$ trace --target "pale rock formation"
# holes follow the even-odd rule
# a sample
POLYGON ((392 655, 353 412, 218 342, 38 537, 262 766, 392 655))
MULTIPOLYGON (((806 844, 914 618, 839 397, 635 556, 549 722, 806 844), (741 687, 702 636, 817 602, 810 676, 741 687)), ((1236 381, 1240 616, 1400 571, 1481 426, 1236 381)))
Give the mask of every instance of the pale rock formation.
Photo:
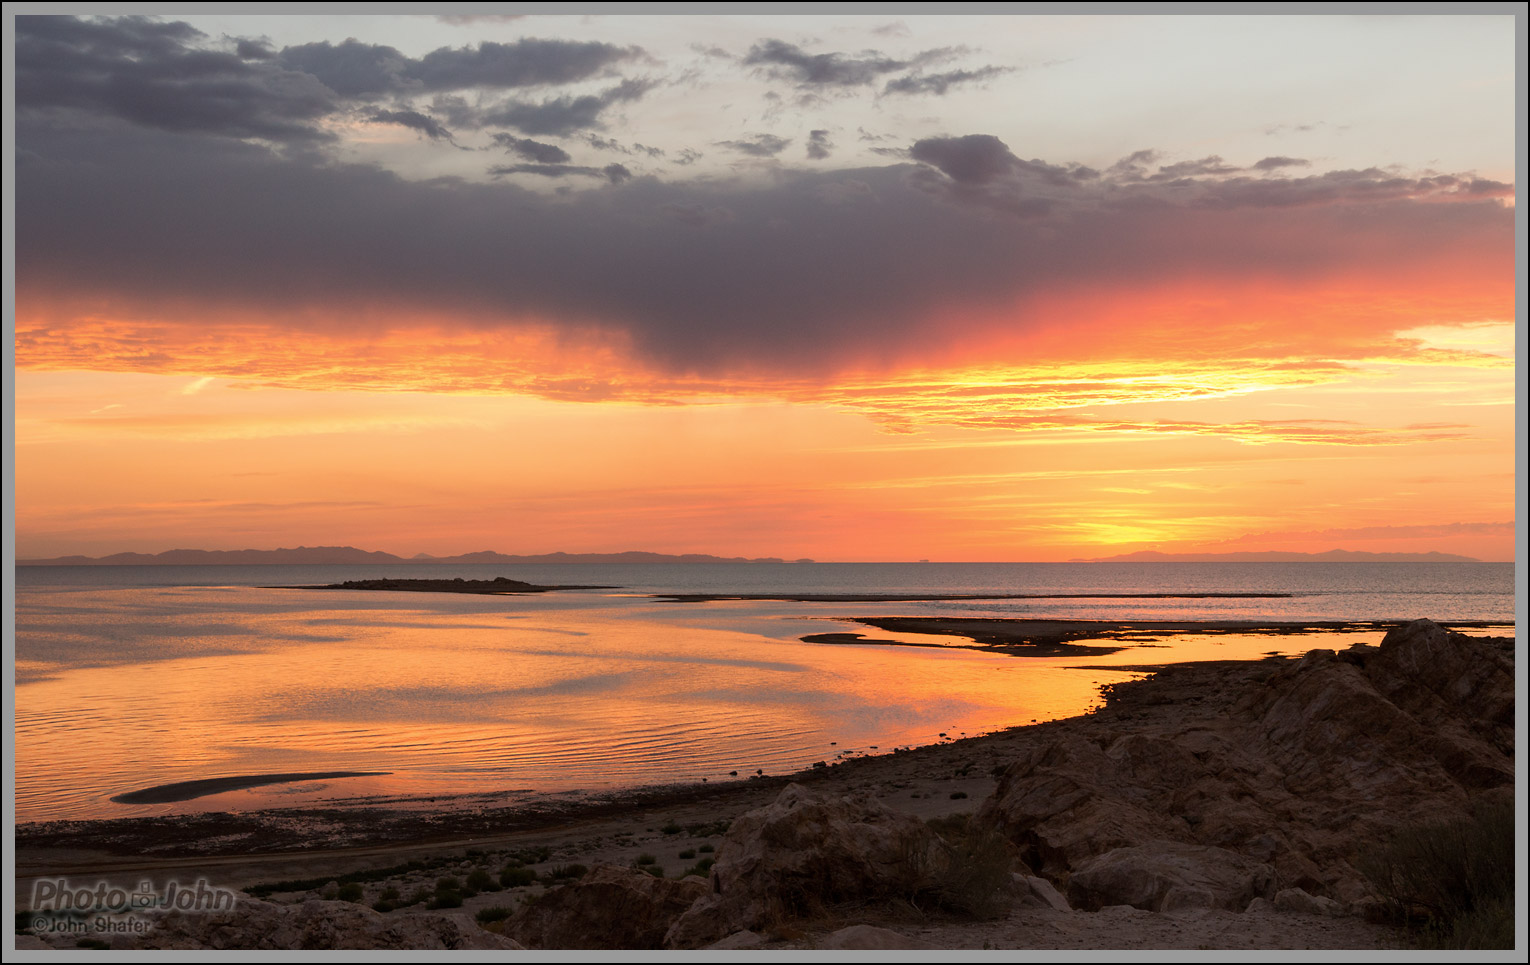
POLYGON ((769 806, 745 814, 731 824, 711 871, 711 892, 677 920, 664 941, 667 948, 696 948, 743 929, 760 929, 850 900, 908 897, 932 886, 950 858, 947 847, 921 820, 891 810, 868 796, 823 797, 793 783, 769 806))
POLYGON ((708 891, 704 882, 691 878, 681 880, 658 878, 632 868, 600 864, 579 880, 546 893, 537 902, 524 906, 506 922, 505 931, 529 947, 543 949, 657 949, 676 918, 708 891))
POLYGON ((1200 903, 1233 909, 1295 889, 1326 902, 1319 913, 1362 909, 1372 896, 1353 864, 1360 843, 1380 841, 1401 825, 1466 817, 1476 802, 1513 792, 1513 642, 1473 639, 1418 620, 1390 632, 1379 646, 1357 646, 1341 652, 1317 650, 1277 670, 1252 668, 1233 694, 1211 697, 1188 690, 1174 701, 1184 715, 1165 714, 1155 705, 1152 725, 1115 723, 1103 714, 1091 739, 1072 735, 1039 745, 1007 769, 977 818, 1015 841, 1027 863, 1053 881, 1067 881, 1070 900, 1092 907, 1121 903, 1156 909, 1200 903))

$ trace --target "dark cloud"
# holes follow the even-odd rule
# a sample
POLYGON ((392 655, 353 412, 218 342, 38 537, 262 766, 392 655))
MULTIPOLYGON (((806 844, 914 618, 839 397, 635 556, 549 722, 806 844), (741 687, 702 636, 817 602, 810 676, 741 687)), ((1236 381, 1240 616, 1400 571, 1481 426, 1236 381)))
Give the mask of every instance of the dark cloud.
POLYGON ((993 135, 974 134, 958 137, 941 137, 924 139, 915 143, 909 152, 911 158, 932 165, 954 181, 966 185, 986 184, 1011 173, 1020 162, 1002 141, 993 135))
POLYGON ((806 156, 813 160, 820 160, 828 158, 831 154, 834 145, 829 138, 829 130, 811 130, 806 150, 806 156))
POLYGON ((1280 156, 1270 156, 1255 162, 1252 166, 1254 170, 1264 171, 1275 170, 1286 167, 1301 166, 1310 166, 1310 161, 1304 159, 1280 156))
POLYGON ((587 143, 595 149, 629 155, 641 154, 651 158, 659 158, 664 157, 666 152, 662 149, 638 143, 630 145, 624 145, 614 139, 607 138, 587 132, 584 136, 587 143))
POLYGON ((529 163, 491 167, 488 172, 495 177, 519 174, 527 174, 551 178, 560 178, 570 176, 577 176, 603 178, 612 184, 619 184, 630 179, 633 175, 625 166, 618 164, 611 164, 601 168, 551 163, 529 163))
POLYGON ((206 36, 186 24, 137 17, 81 19, 51 16, 16 17, 16 105, 19 112, 63 109, 114 118, 162 130, 286 141, 318 140, 327 137, 313 123, 338 108, 333 93, 312 77, 234 53, 196 47, 206 36))
POLYGON ((871 50, 855 56, 838 53, 809 54, 799 46, 775 39, 768 39, 755 44, 744 59, 743 64, 760 67, 773 76, 810 87, 846 87, 872 84, 885 74, 903 70, 950 55, 952 51, 946 47, 924 52, 908 60, 899 60, 871 50))
POLYGON ((350 38, 338 45, 325 41, 283 48, 278 57, 284 66, 316 76, 338 94, 348 97, 477 89, 494 90, 573 83, 595 77, 620 61, 642 56, 642 50, 594 42, 524 39, 508 44, 486 41, 474 47, 439 48, 418 59, 410 59, 391 46, 367 44, 350 38))
POLYGON ((643 56, 643 50, 635 47, 618 47, 607 43, 524 39, 508 44, 485 41, 475 47, 441 48, 429 53, 411 65, 410 76, 419 80, 427 90, 499 89, 572 83, 594 77, 619 62, 643 56))
POLYGON ((241 59, 252 60, 268 60, 276 57, 276 51, 267 42, 244 39, 237 39, 235 46, 235 52, 241 59))
POLYGON ((1124 181, 1145 180, 1147 176, 1147 166, 1155 163, 1160 156, 1158 152, 1150 149, 1143 149, 1117 161, 1105 172, 1114 179, 1124 181))
POLYGON ((563 164, 571 161, 571 156, 563 149, 555 145, 524 138, 519 138, 506 133, 497 133, 492 136, 493 143, 507 151, 532 162, 543 164, 563 164))
POLYGON ((770 134, 760 134, 741 139, 717 142, 718 146, 725 147, 743 154, 758 157, 773 157, 779 154, 792 142, 788 139, 784 139, 770 134))
POLYGON ((410 60, 393 47, 361 43, 354 39, 347 39, 338 45, 326 41, 286 47, 279 52, 276 59, 283 67, 315 77, 331 90, 343 97, 352 98, 414 92, 420 88, 409 77, 410 60))
POLYGON ((388 111, 374 109, 366 119, 375 123, 394 123, 421 132, 433 140, 453 141, 449 130, 429 116, 413 110, 388 111))
POLYGON ((935 74, 916 74, 890 80, 883 89, 883 94, 902 94, 911 95, 926 94, 945 95, 951 87, 968 83, 985 81, 1012 71, 1011 67, 989 66, 975 70, 959 70, 935 74))
MULTIPOLYGON (((942 138, 915 145, 921 162, 825 173, 783 171, 763 183, 628 177, 619 169, 563 165, 511 165, 500 182, 410 181, 371 166, 289 158, 233 139, 187 137, 129 125, 89 129, 18 117, 15 203, 17 300, 31 318, 66 327, 75 316, 154 320, 155 326, 198 326, 213 318, 261 319, 276 327, 364 333, 417 315, 465 326, 566 325, 569 332, 615 331, 640 359, 666 372, 827 372, 891 357, 927 357, 932 347, 1046 323, 1045 300, 1058 292, 1138 293, 1181 284, 1280 287, 1456 278, 1465 264, 1484 277, 1512 276, 1514 212, 1469 176, 1406 178, 1375 168, 1299 178, 1210 175, 1177 183, 1077 177, 1071 165, 1020 160, 995 138, 942 138), (522 176, 622 184, 552 198, 514 183, 522 176), (955 204, 951 192, 926 190, 929 180, 972 189, 955 204), (1055 185, 1031 169, 1064 173, 1055 185)), ((1230 340, 1286 337, 1273 329, 1226 334, 1230 340)), ((1375 330, 1390 332, 1396 314, 1378 310, 1375 330)))
POLYGON ((1236 173, 1242 169, 1227 165, 1220 156, 1213 155, 1199 160, 1181 162, 1161 167, 1150 179, 1159 180, 1169 180, 1190 177, 1236 173))
POLYGON ((656 85, 650 81, 627 80, 597 95, 565 96, 536 103, 512 101, 483 112, 477 120, 480 125, 508 126, 529 135, 571 135, 581 130, 601 127, 601 114, 613 105, 639 99, 656 85))
MULTIPOLYGON (((275 52, 264 40, 224 38, 233 51, 214 49, 208 37, 186 23, 137 17, 95 18, 27 16, 16 19, 16 86, 18 111, 70 110, 167 130, 292 142, 329 139, 317 122, 367 100, 466 90, 493 91, 574 83, 606 74, 618 63, 644 55, 640 49, 595 42, 525 39, 510 43, 484 42, 472 47, 440 48, 414 60, 389 46, 350 40, 294 45, 275 52)), ((501 107, 508 118, 497 122, 530 133, 553 133, 597 125, 600 112, 615 103, 640 97, 652 84, 627 80, 596 96, 555 98, 536 105, 512 103, 501 107)), ((446 139, 444 125, 406 104, 390 110, 366 104, 373 119, 403 124, 437 139, 446 139)), ((493 122, 459 98, 443 101, 448 124, 470 127, 493 122)))

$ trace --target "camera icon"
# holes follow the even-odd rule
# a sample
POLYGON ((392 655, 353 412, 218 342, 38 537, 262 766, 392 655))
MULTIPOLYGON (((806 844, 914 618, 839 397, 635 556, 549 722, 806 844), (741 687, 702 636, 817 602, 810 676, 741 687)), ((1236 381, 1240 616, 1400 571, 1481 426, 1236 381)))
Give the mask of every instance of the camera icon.
POLYGON ((146 880, 140 882, 137 890, 130 894, 130 907, 145 909, 157 907, 159 900, 158 896, 152 889, 152 883, 146 880))

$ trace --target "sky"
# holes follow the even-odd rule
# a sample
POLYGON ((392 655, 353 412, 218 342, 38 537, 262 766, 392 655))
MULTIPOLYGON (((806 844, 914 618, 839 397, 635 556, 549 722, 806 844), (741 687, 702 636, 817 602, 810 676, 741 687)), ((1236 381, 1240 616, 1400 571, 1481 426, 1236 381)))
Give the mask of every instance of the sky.
POLYGON ((867 15, 38 15, 8 6, 15 157, 15 520, 17 557, 336 544, 397 553, 689 552, 829 560, 1064 560, 1136 552, 1441 552, 1514 559, 1516 17, 1468 15, 867 15))

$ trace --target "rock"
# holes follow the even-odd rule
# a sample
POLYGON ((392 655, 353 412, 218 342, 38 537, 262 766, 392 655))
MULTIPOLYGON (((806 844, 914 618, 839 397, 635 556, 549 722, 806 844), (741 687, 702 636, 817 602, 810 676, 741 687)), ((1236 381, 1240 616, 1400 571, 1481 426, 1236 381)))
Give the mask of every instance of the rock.
POLYGON ((298 905, 280 905, 254 899, 243 899, 233 910, 191 913, 172 911, 163 915, 137 944, 137 948, 168 949, 419 949, 432 950, 487 949, 517 949, 523 946, 483 929, 464 916, 428 913, 385 915, 354 903, 313 899, 298 905))
POLYGON ((635 869, 600 864, 576 882, 547 892, 540 900, 524 906, 506 922, 505 933, 531 947, 542 949, 658 949, 675 919, 708 891, 701 880, 657 878, 635 869))
POLYGON ((1042 903, 1060 911, 1068 912, 1072 910, 1066 899, 1060 894, 1052 883, 1041 877, 1017 875, 1017 883, 1022 881, 1029 890, 1029 894, 1042 903))
POLYGON ((1149 911, 1176 911, 1191 908, 1244 909, 1254 897, 1268 897, 1274 872, 1268 866, 1253 862, 1225 849, 1155 841, 1147 846, 1117 849, 1087 861, 1069 877, 1068 896, 1072 904, 1087 911, 1121 903, 1149 911))
POLYGON ((1311 898, 1354 908, 1371 894, 1371 886, 1355 868, 1361 843, 1384 840, 1400 826, 1464 818, 1481 802, 1506 795, 1513 786, 1513 642, 1453 634, 1425 620, 1392 630, 1380 646, 1357 645, 1345 651, 1314 650, 1298 661, 1264 662, 1215 673, 1190 666, 1164 668, 1150 684, 1119 684, 1085 738, 1069 732, 1037 745, 1007 768, 974 819, 977 826, 996 829, 1016 845, 1023 860, 1050 881, 1070 880, 1069 896, 1076 906, 1086 891, 1091 903, 1126 902, 1142 906, 1242 908, 1256 894, 1299 889, 1311 898), (1148 879, 1110 883, 1107 871, 1127 861, 1148 879), (1270 880, 1246 894, 1238 884, 1255 868, 1270 880), (1080 893, 1077 875, 1086 867, 1100 880, 1080 893), (1132 687, 1142 687, 1140 704, 1131 705, 1132 687), (1183 864, 1194 853, 1196 869, 1183 864))
POLYGON ((836 930, 815 944, 817 949, 865 950, 934 949, 935 945, 903 935, 890 929, 862 924, 836 930))
POLYGON ((40 950, 53 950, 53 946, 35 935, 27 934, 15 935, 15 950, 19 951, 40 950))
POLYGON ((814 914, 841 902, 910 897, 932 886, 950 859, 948 849, 924 823, 909 815, 894 812, 868 796, 820 796, 795 783, 785 788, 773 803, 735 819, 721 845, 711 872, 711 893, 683 914, 664 939, 666 948, 697 948, 738 930, 766 928, 794 918, 814 914))
POLYGON ((734 950, 756 948, 766 942, 765 936, 750 930, 742 930, 704 947, 709 950, 734 950))
POLYGON ((1284 912, 1333 917, 1343 916, 1343 906, 1333 899, 1314 896, 1299 888, 1283 889, 1275 895, 1274 904, 1277 909, 1284 912))

